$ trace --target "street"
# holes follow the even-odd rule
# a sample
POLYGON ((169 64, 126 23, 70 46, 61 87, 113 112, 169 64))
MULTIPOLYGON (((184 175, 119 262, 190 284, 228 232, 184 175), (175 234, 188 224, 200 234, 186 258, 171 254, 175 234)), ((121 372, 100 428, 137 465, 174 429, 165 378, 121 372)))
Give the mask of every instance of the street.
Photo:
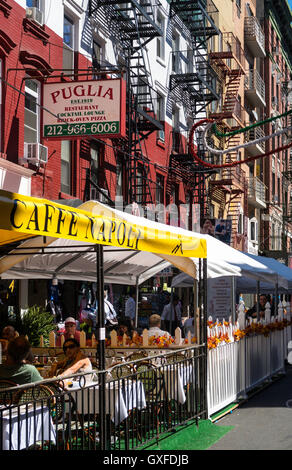
POLYGON ((216 425, 229 426, 235 427, 207 450, 292 450, 292 409, 286 406, 287 400, 292 399, 292 367, 288 366, 286 370, 287 374, 254 396, 244 404, 218 421, 216 425))

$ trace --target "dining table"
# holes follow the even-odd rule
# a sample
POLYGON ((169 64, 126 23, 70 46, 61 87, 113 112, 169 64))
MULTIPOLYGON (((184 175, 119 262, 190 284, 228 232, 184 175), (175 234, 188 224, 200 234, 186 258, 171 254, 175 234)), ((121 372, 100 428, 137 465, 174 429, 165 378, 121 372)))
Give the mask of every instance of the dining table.
POLYGON ((56 444, 56 431, 48 408, 40 405, 30 405, 14 406, 10 407, 0 406, 0 421, 2 430, 1 450, 19 450, 26 449, 38 443, 43 444, 46 440, 56 444))
MULTIPOLYGON (((146 402, 144 388, 141 381, 126 380, 128 381, 119 380, 117 381, 107 381, 105 389, 105 404, 106 414, 109 415, 113 423, 117 425, 123 421, 128 417, 130 411, 136 408, 140 410, 146 408, 146 402)), ((95 415, 99 414, 100 410, 99 403, 99 397, 100 387, 97 382, 87 382, 84 386, 80 386, 80 383, 78 381, 72 382, 72 386, 67 388, 67 392, 70 393, 75 403, 76 411, 82 415, 92 414, 95 415)))
POLYGON ((187 396, 185 388, 187 385, 195 383, 195 372, 194 368, 192 364, 177 362, 179 363, 173 364, 169 364, 159 367, 164 379, 165 389, 166 396, 168 400, 176 400, 178 403, 183 404, 187 401, 187 396))

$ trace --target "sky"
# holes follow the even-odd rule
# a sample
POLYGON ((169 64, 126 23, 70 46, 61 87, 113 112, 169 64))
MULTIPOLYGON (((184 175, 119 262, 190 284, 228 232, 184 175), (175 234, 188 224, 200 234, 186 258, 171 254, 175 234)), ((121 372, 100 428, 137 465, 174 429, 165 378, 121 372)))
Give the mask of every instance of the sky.
POLYGON ((292 8, 292 0, 288 0, 288 2, 290 6, 291 10, 292 8))

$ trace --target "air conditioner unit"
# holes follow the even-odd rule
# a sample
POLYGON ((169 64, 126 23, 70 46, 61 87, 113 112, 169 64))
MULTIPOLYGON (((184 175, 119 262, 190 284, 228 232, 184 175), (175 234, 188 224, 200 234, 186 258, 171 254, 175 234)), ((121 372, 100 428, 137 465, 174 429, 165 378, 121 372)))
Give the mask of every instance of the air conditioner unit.
POLYGON ((41 25, 43 25, 43 12, 38 9, 39 8, 33 7, 30 7, 26 8, 26 17, 36 22, 41 25))
POLYGON ((37 164, 46 164, 48 161, 48 148, 45 146, 39 143, 24 143, 24 158, 30 162, 37 164))

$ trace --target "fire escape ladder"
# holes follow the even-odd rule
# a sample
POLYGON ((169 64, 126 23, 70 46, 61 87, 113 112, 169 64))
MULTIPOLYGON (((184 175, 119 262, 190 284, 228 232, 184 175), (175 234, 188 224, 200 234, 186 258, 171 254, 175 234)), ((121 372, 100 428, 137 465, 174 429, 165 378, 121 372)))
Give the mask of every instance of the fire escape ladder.
MULTIPOLYGON (((218 75, 210 63, 206 53, 208 40, 213 36, 221 34, 216 25, 216 17, 219 13, 212 0, 170 0, 171 18, 178 18, 188 30, 193 48, 189 51, 179 51, 179 56, 184 56, 188 66, 187 70, 182 71, 180 67, 176 67, 170 75, 170 89, 173 102, 181 103, 184 107, 188 116, 195 120, 202 114, 212 101, 219 100, 216 83, 218 79, 218 75)), ((182 179, 185 180, 184 172, 190 175, 190 185, 193 191, 193 202, 200 205, 201 217, 205 217, 209 210, 209 194, 207 190, 207 179, 214 174, 214 170, 207 169, 195 162, 185 145, 179 145, 172 149, 170 159, 178 174, 182 174, 182 179), (182 170, 178 171, 180 166, 182 170)), ((205 150, 200 141, 200 137, 197 137, 197 150, 202 159, 206 159, 205 150)))
POLYGON ((242 75, 240 71, 236 70, 234 72, 229 75, 229 79, 227 83, 226 84, 226 90, 225 97, 223 105, 223 113, 233 113, 234 109, 236 105, 238 93, 240 85, 241 77, 242 75))
POLYGON ((107 26, 111 34, 115 38, 114 45, 122 58, 123 55, 127 72, 127 138, 121 143, 123 150, 128 156, 126 163, 128 174, 128 203, 138 202, 144 205, 153 202, 150 187, 150 174, 149 161, 142 151, 142 142, 153 132, 163 129, 163 125, 156 119, 153 96, 155 92, 152 86, 150 69, 147 65, 145 45, 156 37, 162 36, 162 32, 155 20, 152 0, 132 0, 128 2, 115 2, 111 0, 89 0, 89 15, 93 18, 97 14, 107 26))

